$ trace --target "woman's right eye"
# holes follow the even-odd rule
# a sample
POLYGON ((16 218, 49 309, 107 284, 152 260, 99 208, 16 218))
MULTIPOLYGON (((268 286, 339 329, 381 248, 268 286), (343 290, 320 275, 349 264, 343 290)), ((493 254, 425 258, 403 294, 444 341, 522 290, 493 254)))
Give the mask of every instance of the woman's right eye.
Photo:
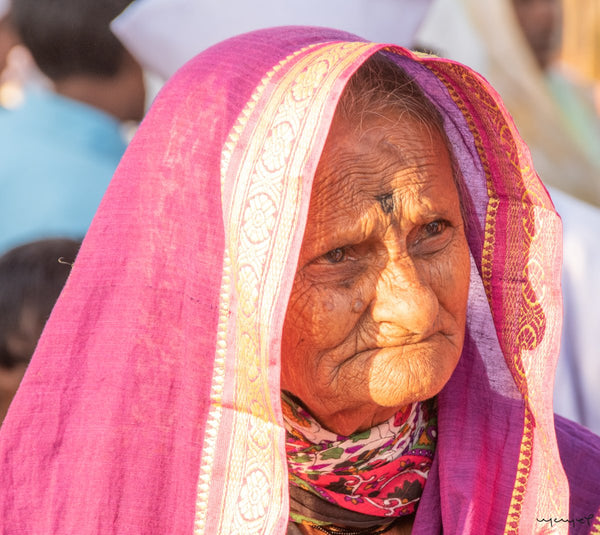
POLYGON ((346 246, 338 247, 331 250, 314 259, 311 263, 318 265, 333 265, 345 263, 350 260, 356 260, 355 256, 352 251, 352 247, 346 246))
POLYGON ((361 274, 370 264, 371 257, 368 247, 360 245, 346 245, 332 249, 314 258, 304 266, 303 271, 307 276, 312 278, 316 283, 323 284, 334 284, 353 280, 361 274))
POLYGON ((329 263, 334 264, 340 263, 346 259, 347 253, 346 248, 336 248, 324 254, 322 258, 329 263))

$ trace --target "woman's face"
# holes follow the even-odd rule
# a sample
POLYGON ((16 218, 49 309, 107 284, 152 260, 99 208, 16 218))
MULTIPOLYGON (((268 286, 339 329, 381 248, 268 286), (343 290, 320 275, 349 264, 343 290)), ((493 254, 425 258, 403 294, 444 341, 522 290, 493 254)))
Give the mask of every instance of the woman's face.
POLYGON ((284 326, 282 342, 282 388, 299 398, 321 423, 336 433, 346 435, 384 421, 402 406, 437 395, 451 375, 462 351, 465 324, 470 264, 457 190, 447 147, 438 132, 411 118, 376 119, 363 125, 359 132, 337 116, 332 126, 315 177, 306 229, 284 326))

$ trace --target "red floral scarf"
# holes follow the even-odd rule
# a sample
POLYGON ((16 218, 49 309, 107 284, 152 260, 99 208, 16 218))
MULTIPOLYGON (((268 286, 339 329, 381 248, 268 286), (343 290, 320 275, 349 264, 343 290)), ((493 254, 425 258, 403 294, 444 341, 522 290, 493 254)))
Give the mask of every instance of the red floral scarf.
POLYGON ((323 428, 307 411, 289 396, 284 395, 282 404, 286 429, 286 447, 290 484, 311 492, 329 503, 367 515, 385 517, 396 517, 411 514, 415 511, 431 466, 435 449, 437 430, 437 418, 434 400, 413 404, 400 411, 388 420, 370 429, 347 436, 340 436, 323 428))

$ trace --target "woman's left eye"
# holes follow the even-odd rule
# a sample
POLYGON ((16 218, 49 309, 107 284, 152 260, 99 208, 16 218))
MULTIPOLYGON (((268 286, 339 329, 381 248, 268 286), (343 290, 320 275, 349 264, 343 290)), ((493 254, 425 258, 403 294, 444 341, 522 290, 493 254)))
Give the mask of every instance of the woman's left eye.
POLYGON ((416 251, 422 254, 432 254, 442 249, 450 238, 450 236, 446 231, 451 225, 447 220, 439 219, 430 222, 422 226, 418 231, 413 242, 413 246, 416 247, 416 251))

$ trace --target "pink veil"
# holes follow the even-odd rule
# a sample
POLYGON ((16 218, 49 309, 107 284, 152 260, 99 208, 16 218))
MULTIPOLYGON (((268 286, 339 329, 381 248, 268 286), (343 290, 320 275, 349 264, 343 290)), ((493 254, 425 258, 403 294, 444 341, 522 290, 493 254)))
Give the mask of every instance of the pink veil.
POLYGON ((338 98, 348 78, 365 59, 381 48, 412 75, 445 115, 446 128, 464 178, 473 262, 467 339, 460 365, 439 397, 439 443, 434 464, 412 533, 531 533, 548 527, 537 519, 569 517, 568 488, 557 449, 551 405, 552 380, 560 333, 560 222, 531 165, 529 154, 493 90, 471 70, 449 61, 416 56, 400 48, 373 44, 342 32, 320 28, 285 27, 250 33, 216 45, 187 63, 162 90, 127 151, 101 205, 0 434, 3 483, 0 495, 0 521, 6 533, 150 534, 285 533, 288 513, 287 480, 279 390, 280 336, 310 198, 311 182, 338 98))

